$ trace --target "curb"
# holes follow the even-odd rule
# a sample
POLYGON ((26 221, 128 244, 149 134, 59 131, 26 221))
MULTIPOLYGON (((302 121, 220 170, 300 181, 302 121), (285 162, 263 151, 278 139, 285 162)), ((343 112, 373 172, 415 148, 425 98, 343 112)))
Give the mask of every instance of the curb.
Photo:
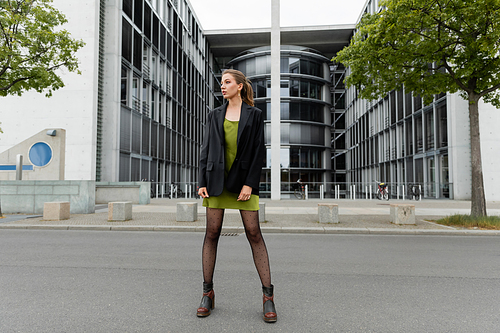
MULTIPOLYGON (((260 227, 263 233, 309 234, 358 234, 381 235, 425 235, 468 236, 500 236, 500 230, 456 230, 428 229, 406 229, 384 228, 352 228, 330 227, 260 227)), ((44 225, 8 224, 0 224, 0 230, 5 229, 47 230, 75 230, 98 231, 145 231, 176 232, 205 232, 205 226, 155 226, 149 225, 147 226, 141 225, 44 225)), ((222 227, 222 233, 244 233, 244 227, 222 227)))

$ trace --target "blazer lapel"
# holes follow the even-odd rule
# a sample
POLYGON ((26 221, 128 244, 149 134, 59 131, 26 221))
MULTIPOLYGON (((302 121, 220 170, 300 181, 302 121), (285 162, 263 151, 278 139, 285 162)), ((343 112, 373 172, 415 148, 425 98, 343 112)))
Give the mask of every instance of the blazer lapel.
POLYGON ((220 107, 216 115, 217 127, 217 131, 221 141, 221 143, 224 143, 224 137, 225 139, 224 130, 224 121, 227 108, 227 103, 226 103, 220 107))
POLYGON ((251 107, 247 104, 243 102, 242 105, 241 109, 240 118, 238 126, 237 142, 237 146, 239 145, 240 139, 247 122, 249 121, 251 107))

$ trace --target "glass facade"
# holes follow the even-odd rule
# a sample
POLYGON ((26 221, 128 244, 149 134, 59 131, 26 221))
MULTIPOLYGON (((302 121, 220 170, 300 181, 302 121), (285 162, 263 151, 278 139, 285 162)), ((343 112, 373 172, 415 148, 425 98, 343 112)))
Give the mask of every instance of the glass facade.
MULTIPOLYGON (((426 104, 422 98, 402 89, 391 92, 382 99, 371 101, 358 99, 356 88, 352 87, 347 90, 341 104, 344 112, 339 112, 338 119, 343 118, 343 129, 339 128, 334 144, 336 149, 339 138, 345 137, 339 144, 345 149, 345 184, 362 184, 363 187, 378 181, 389 183, 389 192, 394 197, 401 196, 411 183, 421 187, 423 198, 450 198, 453 192, 450 183, 448 159, 449 154, 448 139, 448 117, 447 94, 443 93, 434 96, 433 100, 426 104)), ((364 11, 372 13, 379 11, 378 3, 369 0, 364 11)))
POLYGON ((119 181, 132 181, 147 180, 165 184, 174 183, 193 183, 197 181, 199 155, 202 129, 208 109, 214 104, 213 80, 208 43, 203 35, 200 27, 186 0, 123 0, 122 25, 122 55, 120 100, 121 104, 119 138, 119 181))
MULTIPOLYGON (((299 178, 308 183, 329 182, 331 173, 330 166, 331 108, 329 59, 312 49, 295 46, 282 46, 280 67, 281 77, 280 86, 281 104, 281 158, 280 163, 282 170, 282 195, 286 196, 289 190, 288 183, 295 183, 299 178)), ((267 150, 267 160, 262 177, 262 182, 269 184, 270 180, 271 108, 271 56, 269 47, 260 47, 243 52, 230 61, 227 65, 244 72, 251 81, 255 94, 255 106, 264 111, 265 117, 265 134, 267 150)), ((262 194, 267 195, 265 189, 262 194)))
POLYGON ((355 99, 351 101, 346 113, 348 121, 348 128, 344 134, 347 138, 347 146, 351 148, 346 152, 347 162, 347 182, 369 184, 377 180, 391 184, 393 196, 397 194, 398 188, 402 192, 402 185, 417 184, 421 186, 423 196, 429 198, 449 198, 450 194, 449 173, 448 169, 447 102, 445 94, 436 95, 433 101, 426 106, 420 97, 412 96, 402 90, 394 91, 381 100, 370 102, 355 99))

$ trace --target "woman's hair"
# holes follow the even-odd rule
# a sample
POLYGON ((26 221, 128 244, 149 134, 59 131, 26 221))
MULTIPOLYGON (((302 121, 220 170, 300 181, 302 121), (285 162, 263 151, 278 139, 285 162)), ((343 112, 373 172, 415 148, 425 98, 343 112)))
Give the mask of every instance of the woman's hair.
POLYGON ((226 74, 230 74, 235 80, 237 84, 243 84, 243 87, 241 91, 241 97, 243 101, 247 104, 251 106, 254 106, 253 94, 253 89, 251 83, 242 72, 234 69, 226 69, 222 74, 222 75, 226 74))

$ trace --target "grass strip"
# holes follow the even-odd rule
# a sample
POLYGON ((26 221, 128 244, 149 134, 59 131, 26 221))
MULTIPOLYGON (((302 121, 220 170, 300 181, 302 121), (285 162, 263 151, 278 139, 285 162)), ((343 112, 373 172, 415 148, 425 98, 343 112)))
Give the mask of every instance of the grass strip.
POLYGON ((475 217, 468 215, 456 214, 438 220, 434 223, 450 226, 465 227, 463 228, 473 229, 478 228, 476 229, 495 230, 500 230, 500 216, 487 216, 475 217))

